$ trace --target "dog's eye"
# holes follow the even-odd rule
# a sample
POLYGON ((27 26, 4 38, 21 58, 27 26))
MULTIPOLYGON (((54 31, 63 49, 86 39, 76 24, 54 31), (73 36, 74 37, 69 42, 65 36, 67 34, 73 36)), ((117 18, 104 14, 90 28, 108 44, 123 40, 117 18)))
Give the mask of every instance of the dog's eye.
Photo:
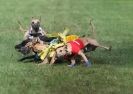
POLYGON ((34 24, 34 22, 31 23, 34 24))
POLYGON ((64 51, 69 52, 67 50, 64 51))
POLYGON ((62 52, 62 50, 59 51, 62 52))

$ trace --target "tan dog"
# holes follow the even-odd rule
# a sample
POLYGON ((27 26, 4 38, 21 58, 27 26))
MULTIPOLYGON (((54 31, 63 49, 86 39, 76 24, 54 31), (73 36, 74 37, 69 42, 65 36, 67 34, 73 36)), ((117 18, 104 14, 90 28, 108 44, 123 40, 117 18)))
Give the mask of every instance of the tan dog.
MULTIPOLYGON (((28 42, 30 43, 27 43, 26 47, 27 47, 33 51, 31 52, 38 53, 39 53, 45 49, 48 48, 49 45, 47 44, 43 44, 40 42, 35 42, 37 43, 32 42, 28 42)), ((51 58, 47 57, 39 64, 38 65, 46 64, 49 63, 50 60, 49 59, 51 58)))
POLYGON ((76 62, 75 61, 76 56, 78 55, 82 57, 85 62, 86 67, 87 66, 90 66, 91 65, 90 61, 89 61, 84 53, 83 49, 88 45, 91 47, 89 48, 93 47, 94 49, 98 47, 99 47, 103 48, 107 50, 111 50, 111 48, 109 47, 103 46, 98 43, 95 39, 89 38, 80 38, 74 41, 68 42, 65 46, 61 47, 60 46, 57 50, 56 48, 56 53, 52 59, 50 63, 52 64, 56 61, 55 60, 61 57, 68 56, 70 56, 69 59, 70 57, 71 65, 68 66, 73 67, 74 66, 76 62))
POLYGON ((34 37, 32 41, 27 43, 25 46, 25 47, 29 47, 27 48, 32 49, 32 52, 37 52, 38 53, 42 51, 44 49, 48 47, 48 45, 43 43, 37 36, 35 39, 34 37))
MULTIPOLYGON (((85 63, 86 66, 90 66, 91 64, 89 60, 87 59, 86 55, 85 55, 83 50, 87 47, 89 50, 89 52, 94 50, 98 47, 99 47, 103 48, 107 50, 111 50, 111 47, 108 47, 100 45, 96 40, 97 39, 92 38, 85 37, 81 38, 80 38, 76 40, 68 42, 65 46, 60 47, 56 49, 56 52, 52 58, 50 62, 50 64, 54 64, 57 59, 59 58, 63 58, 68 56, 71 62, 71 65, 68 66, 72 67, 74 66, 76 62, 75 63, 75 59, 77 56, 81 56, 85 62, 85 63)), ((94 29, 94 24, 92 24, 92 18, 90 21, 91 30, 93 34, 93 37, 96 37, 95 28, 94 29)), ((48 61, 46 60, 48 59, 44 60, 44 61, 48 61)))

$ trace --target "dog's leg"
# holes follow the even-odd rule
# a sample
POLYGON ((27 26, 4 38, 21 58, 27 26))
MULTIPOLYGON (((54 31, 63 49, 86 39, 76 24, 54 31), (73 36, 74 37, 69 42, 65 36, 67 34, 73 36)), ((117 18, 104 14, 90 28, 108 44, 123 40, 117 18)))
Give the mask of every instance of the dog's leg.
POLYGON ((44 61, 37 65, 41 65, 49 63, 48 58, 46 58, 43 60, 44 61))
POLYGON ((18 21, 20 31, 25 32, 28 30, 24 29, 20 21, 18 19, 17 23, 18 21))
POLYGON ((53 65, 55 62, 57 58, 56 59, 56 54, 55 52, 50 62, 50 65, 53 65))
POLYGON ((111 51, 112 47, 110 45, 110 47, 99 45, 97 46, 105 49, 111 51))
POLYGON ((71 64, 67 66, 70 67, 74 67, 76 62, 74 57, 72 57, 71 60, 71 64))
POLYGON ((88 67, 92 66, 91 65, 91 62, 90 62, 82 51, 78 51, 80 52, 78 54, 82 57, 85 62, 85 66, 88 67))
POLYGON ((89 44, 96 47, 100 47, 110 51, 111 50, 111 46, 109 47, 103 46, 98 43, 95 39, 88 38, 86 39, 82 39, 85 46, 87 46, 89 44))

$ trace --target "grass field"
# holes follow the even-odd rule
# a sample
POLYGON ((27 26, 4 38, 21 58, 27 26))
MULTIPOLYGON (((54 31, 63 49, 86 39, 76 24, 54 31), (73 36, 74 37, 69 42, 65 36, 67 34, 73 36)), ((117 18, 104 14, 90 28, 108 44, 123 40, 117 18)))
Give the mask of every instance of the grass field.
POLYGON ((133 0, 0 0, 0 94, 133 94, 133 29, 132 31, 133 23, 133 0), (105 45, 112 45, 113 48, 111 52, 105 51, 102 49, 98 49, 94 52, 92 52, 90 58, 93 63, 92 67, 86 68, 81 64, 72 69, 67 67, 67 63, 65 62, 62 64, 57 64, 54 66, 45 65, 43 66, 36 66, 35 63, 25 63, 17 62, 18 59, 22 57, 21 55, 14 50, 14 45, 22 41, 23 33, 18 31, 18 27, 17 20, 20 19, 24 26, 28 26, 32 16, 42 17, 42 26, 46 28, 48 32, 62 32, 64 27, 68 27, 72 30, 70 33, 79 35, 86 34, 90 34, 88 27, 89 21, 89 17, 93 17, 96 28, 97 34, 97 40, 101 43, 105 45))

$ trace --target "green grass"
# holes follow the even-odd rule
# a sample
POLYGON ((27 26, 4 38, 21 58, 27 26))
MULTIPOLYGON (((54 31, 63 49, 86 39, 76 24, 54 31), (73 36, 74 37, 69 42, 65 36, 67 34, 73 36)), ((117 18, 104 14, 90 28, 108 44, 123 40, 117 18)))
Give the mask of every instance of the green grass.
POLYGON ((0 65, 0 94, 132 94, 133 90, 133 63, 132 65, 133 57, 132 58, 133 51, 133 34, 132 30, 133 22, 133 0, 1 0, 0 3, 0 65), (104 51, 103 49, 98 49, 90 54, 90 58, 93 63, 92 68, 86 68, 81 64, 72 69, 67 67, 67 63, 65 62, 62 64, 57 64, 54 66, 45 65, 43 66, 38 66, 34 63, 25 63, 17 62, 18 59, 22 57, 21 55, 14 50, 14 45, 22 41, 23 33, 19 32, 18 28, 17 19, 21 20, 24 26, 28 26, 32 16, 42 17, 42 26, 46 28, 48 32, 62 32, 64 27, 68 27, 72 30, 70 33, 79 35, 92 33, 88 31, 89 17, 93 17, 96 28, 97 34, 97 40, 101 43, 105 45, 112 45, 113 48, 111 52, 104 51))

